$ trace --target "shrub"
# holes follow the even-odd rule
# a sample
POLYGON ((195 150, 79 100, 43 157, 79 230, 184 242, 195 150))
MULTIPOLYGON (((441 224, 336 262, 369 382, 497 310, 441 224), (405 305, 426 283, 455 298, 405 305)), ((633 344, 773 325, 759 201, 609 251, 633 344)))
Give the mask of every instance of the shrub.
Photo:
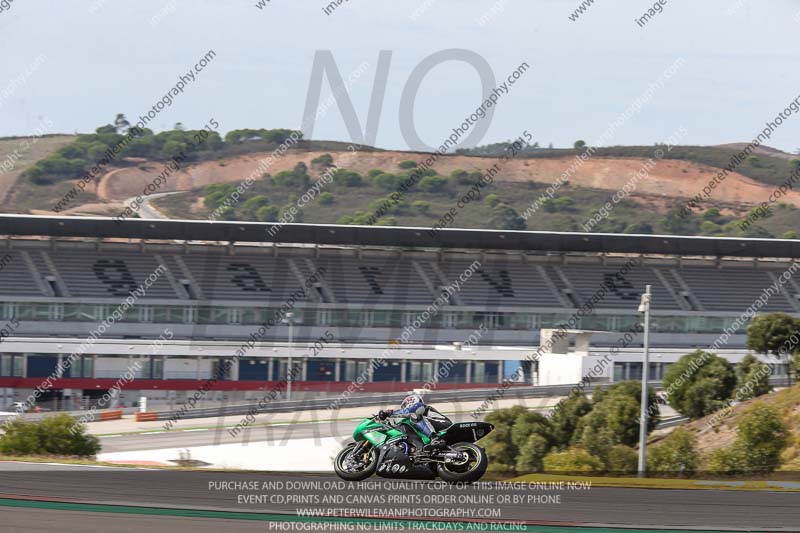
POLYGON ((697 350, 683 356, 674 364, 669 367, 664 376, 664 388, 668 391, 671 405, 682 414, 694 418, 699 418, 711 413, 723 407, 726 401, 731 397, 736 385, 736 377, 732 365, 726 360, 712 353, 701 350, 697 350))
POLYGON ((461 185, 472 183, 472 180, 469 173, 462 169, 456 169, 451 174, 451 178, 455 180, 459 184, 463 184, 461 185))
POLYGON ((74 418, 66 414, 59 414, 37 422, 29 422, 19 419, 12 421, 6 426, 5 433, 0 439, 0 452, 9 455, 44 455, 77 456, 87 457, 95 455, 101 448, 98 438, 85 432, 85 427, 74 418))
POLYGON ((525 220, 511 207, 505 204, 499 204, 493 208, 490 220, 490 224, 493 229, 508 230, 525 230, 527 227, 525 220))
POLYGON ((398 167, 404 169, 412 169, 417 167, 417 163, 413 161, 409 160, 405 160, 398 163, 398 167))
POLYGON ((654 231, 652 225, 648 223, 644 222, 638 222, 630 224, 624 228, 623 232, 627 234, 652 234, 654 231))
POLYGON ((260 208, 256 211, 255 216, 258 221, 265 222, 273 222, 279 220, 279 209, 275 206, 268 205, 260 208))
POLYGON ((311 165, 317 165, 321 167, 326 168, 333 166, 334 161, 332 155, 325 153, 311 160, 311 165))
POLYGON ((357 172, 341 169, 333 172, 332 178, 335 184, 350 187, 358 187, 362 185, 363 181, 362 177, 357 172))
POLYGON ((545 472, 570 473, 590 473, 601 472, 605 469, 601 459, 591 454, 585 449, 577 447, 572 447, 560 452, 552 452, 546 455, 543 459, 543 464, 545 472))
POLYGON ((418 200, 411 203, 412 208, 419 213, 424 214, 428 214, 430 209, 430 203, 422 200, 418 200))
POLYGON ((494 193, 487 195, 487 196, 484 201, 484 205, 488 207, 493 208, 500 204, 501 202, 500 198, 495 194, 494 193))
POLYGON ((607 456, 606 467, 606 471, 618 474, 630 474, 638 471, 638 455, 637 451, 630 447, 622 445, 615 445, 609 449, 607 456))
POLYGON ((318 200, 321 205, 329 205, 333 203, 334 203, 334 195, 328 192, 322 192, 320 195, 318 200))
POLYGON ((737 437, 732 446, 725 449, 718 450, 711 454, 709 461, 709 469, 714 472, 726 474, 749 474, 770 473, 780 466, 781 454, 789 443, 789 432, 778 408, 759 402, 749 408, 739 419, 737 429, 737 437))
POLYGON ((687 430, 679 428, 675 430, 660 444, 649 449, 647 455, 647 471, 652 472, 691 475, 697 470, 699 456, 696 448, 697 440, 694 434, 687 430))
POLYGON ((439 176, 426 176, 420 180, 418 185, 419 189, 425 192, 439 192, 443 190, 447 184, 447 179, 443 177, 439 176))
POLYGON ((780 454, 788 446, 789 438, 789 432, 780 412, 777 408, 758 402, 747 410, 740 418, 737 428, 737 439, 733 446, 746 454, 746 463, 750 472, 773 472, 780 464, 780 454))
POLYGON ((716 450, 709 455, 708 468, 710 472, 720 474, 731 474, 729 475, 744 473, 747 471, 746 462, 746 457, 733 447, 716 450))
POLYGON ((250 210, 254 211, 266 205, 269 205, 270 201, 268 197, 264 195, 259 195, 248 199, 248 200, 243 203, 242 208, 246 210, 250 210))
POLYGON ((371 178, 373 184, 376 186, 386 190, 395 190, 399 189, 402 183, 406 179, 403 175, 399 175, 384 173, 379 173, 379 174, 371 178))

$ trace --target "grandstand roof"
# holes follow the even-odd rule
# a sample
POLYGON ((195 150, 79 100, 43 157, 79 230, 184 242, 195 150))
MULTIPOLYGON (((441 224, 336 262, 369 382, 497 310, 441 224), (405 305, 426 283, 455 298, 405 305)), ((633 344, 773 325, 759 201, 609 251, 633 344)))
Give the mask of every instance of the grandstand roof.
POLYGON ((573 252, 600 253, 657 254, 693 256, 772 257, 800 258, 800 240, 705 237, 665 235, 651 235, 460 229, 443 229, 431 237, 428 228, 309 224, 286 224, 249 222, 129 219, 123 220, 101 217, 55 217, 28 215, 0 215, 0 236, 31 236, 160 240, 242 242, 414 248, 492 250, 568 253, 573 252))

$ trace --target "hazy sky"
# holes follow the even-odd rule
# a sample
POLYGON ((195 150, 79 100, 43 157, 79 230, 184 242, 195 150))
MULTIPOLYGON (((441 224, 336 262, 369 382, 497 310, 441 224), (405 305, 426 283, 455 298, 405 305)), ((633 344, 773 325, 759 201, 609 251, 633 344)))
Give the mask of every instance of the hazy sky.
MULTIPOLYGON (((122 112, 132 119, 148 111, 210 48, 217 57, 155 121, 155 130, 165 129, 180 121, 190 127, 201 127, 213 116, 222 129, 300 126, 316 50, 331 50, 344 78, 365 62, 368 66, 348 90, 363 127, 366 118, 380 49, 393 51, 376 144, 388 148, 407 148, 398 119, 400 96, 412 70, 428 55, 453 47, 474 51, 487 61, 499 83, 524 60, 532 67, 498 104, 483 143, 502 141, 528 130, 538 142, 566 146, 579 138, 592 142, 679 57, 685 62, 619 130, 607 144, 653 144, 684 126, 687 132, 683 144, 713 144, 750 140, 800 93, 800 0, 669 0, 661 13, 640 28, 634 21, 651 3, 640 0, 597 0, 575 23, 568 18, 581 0, 348 0, 327 16, 321 0, 270 0, 262 10, 255 7, 257 0, 16 0, 0 13, 0 136, 30 134, 43 118, 52 121, 56 132, 88 132, 122 112)), ((473 66, 452 61, 435 67, 421 84, 413 117, 422 140, 437 145, 482 101, 479 77, 473 66)), ((334 106, 316 124, 314 138, 350 140, 340 112, 334 106)), ((800 115, 786 120, 768 144, 791 152, 800 147, 800 115)), ((330 94, 326 80, 322 96, 330 94)))

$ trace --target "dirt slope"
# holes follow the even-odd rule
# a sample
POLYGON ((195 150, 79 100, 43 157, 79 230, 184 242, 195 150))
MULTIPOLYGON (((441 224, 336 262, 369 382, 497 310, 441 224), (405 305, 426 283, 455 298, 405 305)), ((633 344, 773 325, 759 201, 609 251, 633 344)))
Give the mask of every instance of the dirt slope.
MULTIPOLYGON (((440 158, 434 167, 440 174, 446 175, 457 169, 472 170, 484 170, 497 163, 502 169, 497 180, 511 182, 535 181, 542 183, 552 183, 576 161, 573 157, 545 159, 518 159, 505 162, 496 158, 482 158, 459 155, 448 155, 440 158)), ((636 194, 661 196, 666 201, 695 195, 719 171, 715 168, 677 160, 659 160, 647 177, 638 181, 636 194)), ((259 160, 270 155, 264 152, 218 161, 205 162, 190 166, 173 175, 159 192, 186 190, 220 182, 240 182, 249 176, 259 165, 259 160)), ((423 161, 426 155, 395 151, 363 153, 341 152, 289 152, 277 159, 267 172, 271 174, 290 169, 300 161, 310 166, 310 161, 323 153, 331 153, 337 166, 363 173, 375 168, 398 172, 398 162, 406 160, 423 161)), ((646 160, 639 158, 612 158, 594 157, 583 163, 569 179, 570 185, 596 188, 617 191, 629 182, 633 174, 643 168, 646 160)), ((163 167, 161 163, 148 163, 146 171, 139 168, 126 168, 113 171, 103 178, 98 189, 98 197, 108 201, 118 201, 141 193, 163 167)), ((713 195, 714 201, 753 204, 767 199, 773 187, 735 173, 730 174, 722 186, 716 188, 713 195)), ((781 200, 800 206, 800 192, 793 192, 781 200)))
MULTIPOLYGON (((784 470, 800 470, 800 384, 795 386, 735 405, 727 416, 718 417, 716 413, 682 426, 695 433, 698 438, 698 451, 707 457, 710 452, 730 446, 736 438, 736 428, 738 420, 745 411, 756 402, 762 402, 777 408, 783 415, 784 420, 790 429, 790 442, 782 457, 784 470), (710 427, 709 422, 718 422, 710 427)), ((651 442, 658 442, 664 435, 652 438, 651 442)))

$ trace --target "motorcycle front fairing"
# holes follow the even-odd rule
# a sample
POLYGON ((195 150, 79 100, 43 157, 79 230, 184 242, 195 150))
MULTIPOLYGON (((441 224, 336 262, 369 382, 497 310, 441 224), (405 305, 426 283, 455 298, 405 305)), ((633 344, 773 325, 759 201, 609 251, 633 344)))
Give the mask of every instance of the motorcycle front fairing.
POLYGON ((375 419, 367 418, 360 423, 354 431, 353 437, 356 442, 366 440, 375 447, 379 447, 388 440, 392 440, 404 436, 403 432, 386 424, 373 420, 375 419))

